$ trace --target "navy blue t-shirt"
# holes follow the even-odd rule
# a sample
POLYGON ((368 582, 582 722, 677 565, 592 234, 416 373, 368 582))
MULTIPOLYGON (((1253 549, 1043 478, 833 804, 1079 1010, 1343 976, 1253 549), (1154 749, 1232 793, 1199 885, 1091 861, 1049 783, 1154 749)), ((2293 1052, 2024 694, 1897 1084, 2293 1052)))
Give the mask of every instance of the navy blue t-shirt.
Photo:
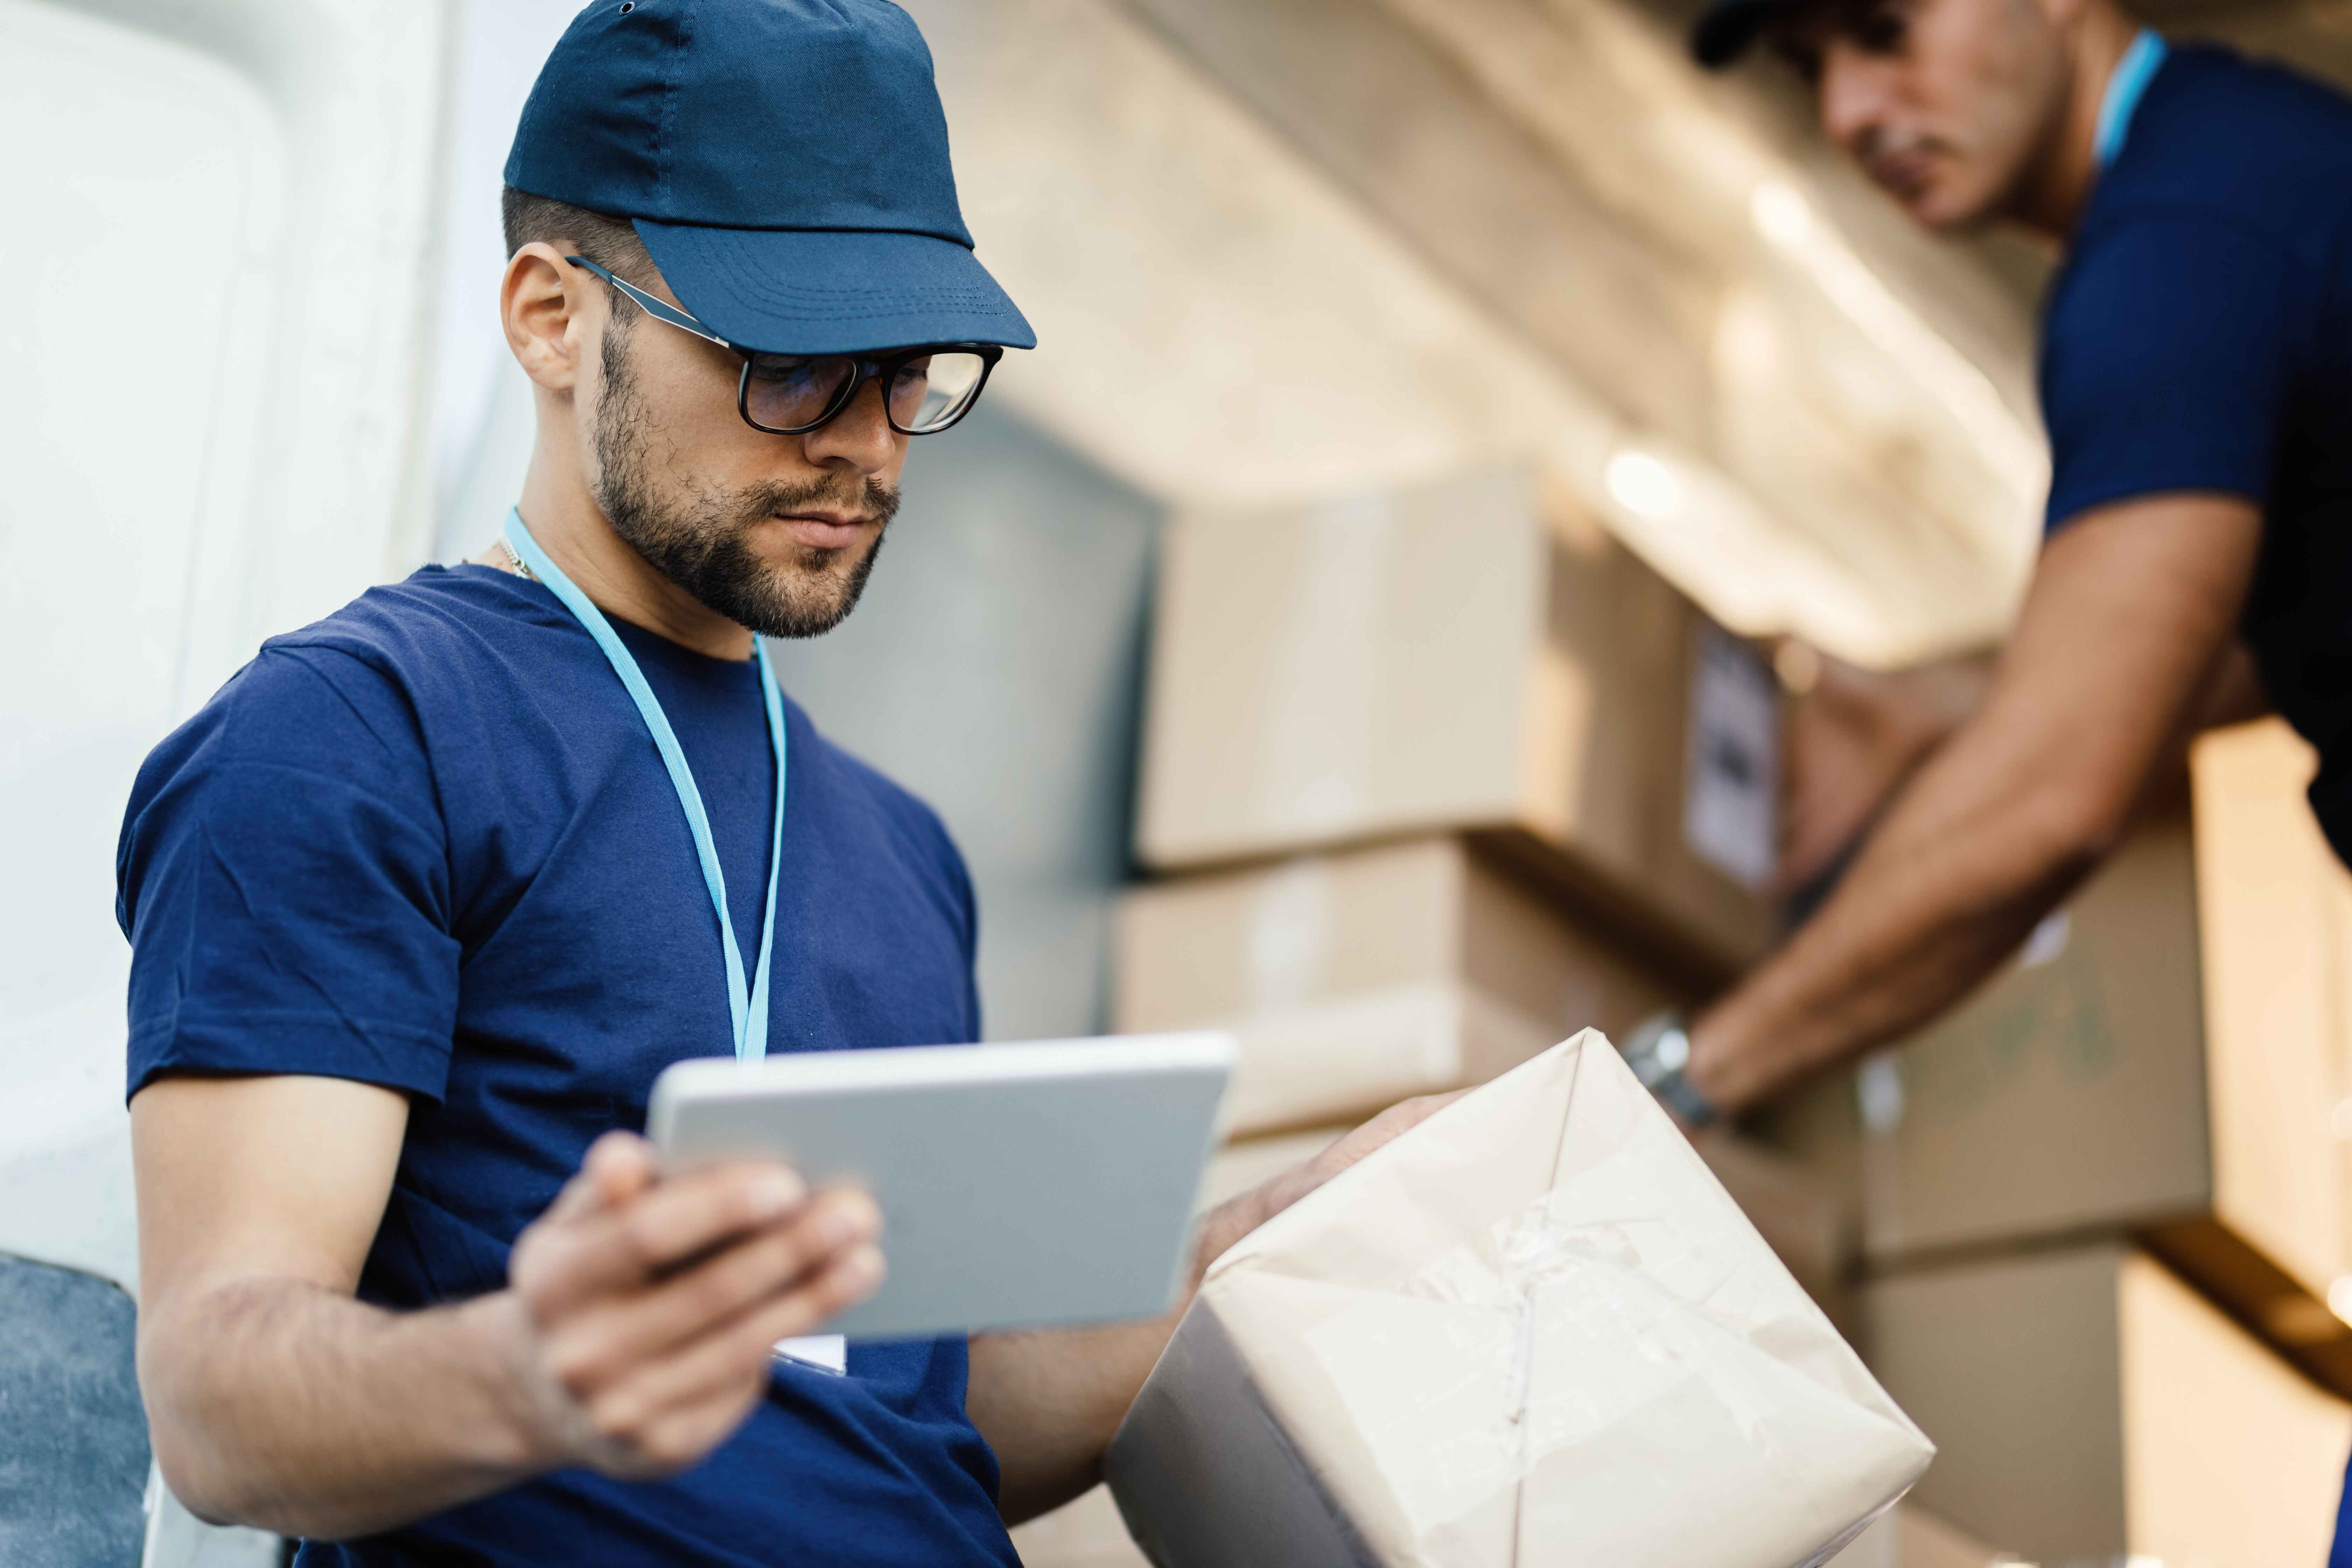
MULTIPOLYGON (((120 919, 132 943, 129 1089, 178 1071, 324 1075, 387 1086, 410 1097, 411 1117, 388 1206, 363 1269, 362 1299, 396 1309, 461 1299, 503 1287, 509 1247, 608 1128, 642 1129, 653 1079, 671 1061, 732 1052, 719 935, 682 809, 641 718, 591 637, 542 585, 478 566, 425 569, 299 633, 278 637, 150 757, 139 774, 120 842, 120 919)), ((966 1345, 955 1341, 851 1344, 847 1377, 783 1363, 743 1429, 697 1468, 656 1485, 563 1471, 369 1541, 305 1548, 308 1564, 537 1561, 607 1563, 1013 1564, 995 1507, 996 1464, 965 1414, 966 1345)), ((929 808, 825 741, 789 702, 787 806, 772 970, 772 1052, 968 1042, 978 1037, 974 897, 960 856, 929 808)), ((677 732, 711 818, 739 941, 756 945, 767 876, 774 772, 755 664, 713 659, 616 623, 677 732)))
POLYGON ((2161 491, 2206 490, 2244 496, 2263 509, 2263 542, 2242 628, 2273 704, 2322 754, 2311 804, 2339 856, 2352 862, 2352 101, 2301 76, 2206 47, 2178 47, 2151 79, 2115 162, 2100 175, 2048 300, 2040 385, 2054 459, 2047 521, 2053 531, 2091 508, 2161 491))

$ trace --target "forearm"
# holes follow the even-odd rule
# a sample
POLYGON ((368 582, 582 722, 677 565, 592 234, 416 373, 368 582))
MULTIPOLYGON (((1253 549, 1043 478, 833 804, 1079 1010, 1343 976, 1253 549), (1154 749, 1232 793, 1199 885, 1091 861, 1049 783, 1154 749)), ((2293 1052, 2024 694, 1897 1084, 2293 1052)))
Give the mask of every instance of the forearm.
POLYGON ((1000 1511, 1009 1524, 1040 1515, 1083 1493, 1099 1479, 1103 1454, 1215 1258, 1312 1184, 1301 1171, 1242 1195, 1203 1215, 1194 1231, 1190 1268, 1175 1305, 1158 1319, 1087 1328, 975 1336, 966 1409, 997 1454, 1001 1470, 1000 1511))
POLYGON ((1732 1111, 1916 1026, 1979 982, 2105 853, 2168 754, 2201 719, 2228 707, 2211 689, 2244 601, 2263 531, 2258 509, 2239 496, 2185 491, 2135 498, 2076 516, 2045 545, 2029 595, 1982 707, 1915 774, 1832 898, 1784 948, 1692 1028, 1690 1080, 1718 1107, 1732 1111))
POLYGON ((200 1517, 329 1540, 384 1530, 502 1489, 549 1467, 551 1458, 537 1451, 537 1394, 511 1371, 503 1338, 518 1331, 519 1304, 505 1291, 455 1307, 392 1313, 300 1279, 258 1279, 226 1282, 175 1303, 142 1328, 139 1370, 157 1458, 176 1496, 200 1517))
POLYGON ((1738 1110, 1917 1027, 1983 980, 2099 860, 2128 810, 2128 797, 2084 805, 2077 792, 1993 782, 1987 757, 1971 754, 1964 741, 1929 764, 1871 840, 1833 896, 1790 943, 1694 1026, 1690 1077, 1702 1094, 1726 1110, 1738 1110))

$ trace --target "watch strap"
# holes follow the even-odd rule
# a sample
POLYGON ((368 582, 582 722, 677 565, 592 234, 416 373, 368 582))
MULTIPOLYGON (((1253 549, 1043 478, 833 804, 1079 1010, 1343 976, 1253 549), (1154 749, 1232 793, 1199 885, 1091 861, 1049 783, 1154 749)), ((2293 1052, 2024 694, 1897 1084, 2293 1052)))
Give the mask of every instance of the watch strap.
POLYGON ((1633 1029, 1621 1053, 1638 1080, 1685 1125, 1695 1130, 1707 1126, 1718 1118, 1717 1109, 1690 1081, 1686 1074, 1692 1046, 1684 1016, 1676 1009, 1654 1016, 1633 1029))

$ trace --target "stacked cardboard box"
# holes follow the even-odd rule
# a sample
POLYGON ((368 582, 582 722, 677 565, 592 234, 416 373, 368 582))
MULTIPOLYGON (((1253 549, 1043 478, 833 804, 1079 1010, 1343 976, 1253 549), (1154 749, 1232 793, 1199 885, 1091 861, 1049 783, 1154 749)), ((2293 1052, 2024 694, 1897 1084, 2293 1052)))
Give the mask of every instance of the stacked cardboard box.
POLYGON ((1125 1033, 1217 1026, 1237 1034, 1244 1060, 1227 1104, 1230 1131, 1238 1135, 1355 1120, 1409 1096, 1485 1081, 1589 1025, 1617 1033, 1676 999, 1676 991, 1615 943, 1580 926, 1455 836, 1333 853, 1144 887, 1129 893, 1117 914, 1114 1026, 1125 1033))
POLYGON ((2326 1561, 2347 1449, 2352 1447, 2352 1406, 2303 1377, 2163 1268, 2124 1244, 2099 1243, 1891 1276, 1866 1288, 1865 1315, 1875 1373, 1938 1447, 1938 1458, 1915 1492, 1920 1504, 2040 1563, 2128 1561, 2256 1567, 2326 1561))
POLYGON ((2313 757, 2281 723, 2267 721, 2205 736, 2193 751, 2186 799, 2158 810, 1993 981, 1900 1048, 1780 1115, 1775 1131, 1826 1178, 1856 1193, 1869 1270, 1864 1344, 1891 1390, 1943 1449, 1921 1500, 2002 1546, 2049 1561, 2126 1551, 2223 1563, 2316 1561, 2336 1505, 2352 1414, 2352 1331, 2327 1302, 2344 1305, 2352 1270, 2352 880, 2326 847, 2302 798, 2313 757))
POLYGON ((1465 830, 1490 843, 1670 967, 1717 979, 1754 958, 1769 942, 1779 706, 1770 668, 1527 469, 1498 468, 1282 514, 1184 518, 1172 527, 1161 560, 1137 844, 1145 865, 1165 872, 1406 835, 1465 830))

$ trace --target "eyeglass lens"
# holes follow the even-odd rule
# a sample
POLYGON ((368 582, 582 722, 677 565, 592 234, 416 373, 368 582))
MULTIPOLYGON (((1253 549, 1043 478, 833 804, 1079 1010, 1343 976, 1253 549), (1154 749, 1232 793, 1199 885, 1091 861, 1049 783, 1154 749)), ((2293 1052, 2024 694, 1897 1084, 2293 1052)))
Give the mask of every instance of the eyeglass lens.
MULTIPOLYGON (((769 429, 790 430, 804 428, 825 416, 856 370, 858 362, 847 356, 808 357, 761 355, 752 358, 745 404, 753 422, 769 429)), ((946 426, 963 413, 976 395, 986 369, 986 361, 978 353, 945 350, 907 362, 894 371, 887 392, 889 417, 898 428, 916 435, 946 426)))

